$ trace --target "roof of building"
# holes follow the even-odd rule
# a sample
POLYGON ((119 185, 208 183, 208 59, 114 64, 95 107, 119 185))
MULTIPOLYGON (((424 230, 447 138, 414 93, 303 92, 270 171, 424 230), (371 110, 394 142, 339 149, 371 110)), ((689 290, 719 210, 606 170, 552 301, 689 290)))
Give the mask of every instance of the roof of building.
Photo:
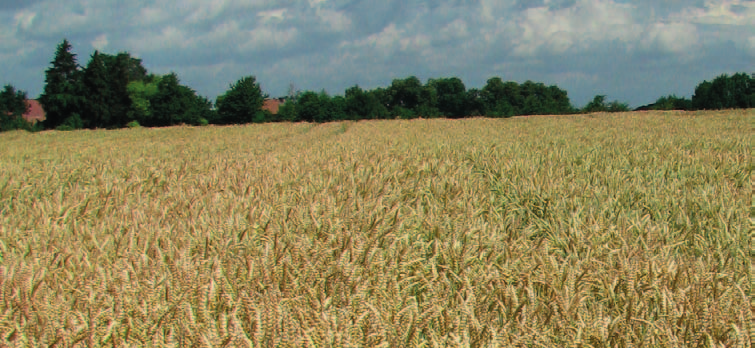
POLYGON ((23 116, 24 119, 29 122, 40 122, 45 120, 45 112, 41 104, 38 100, 27 100, 26 102, 28 106, 28 110, 23 116))
POLYGON ((284 104, 284 99, 282 98, 267 98, 269 99, 265 99, 262 106, 262 110, 266 110, 270 112, 272 114, 277 114, 279 110, 280 105, 284 104))

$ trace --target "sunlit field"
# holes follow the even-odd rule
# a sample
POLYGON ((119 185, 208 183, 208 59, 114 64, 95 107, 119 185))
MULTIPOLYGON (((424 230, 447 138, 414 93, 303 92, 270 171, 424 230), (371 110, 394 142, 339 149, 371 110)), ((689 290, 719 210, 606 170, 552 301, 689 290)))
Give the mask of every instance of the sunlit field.
POLYGON ((753 298, 752 140, 755 110, 689 113, 663 112, 452 120, 369 121, 316 124, 268 124, 260 125, 0 134, 0 346, 113 347, 753 347, 755 302, 753 298))

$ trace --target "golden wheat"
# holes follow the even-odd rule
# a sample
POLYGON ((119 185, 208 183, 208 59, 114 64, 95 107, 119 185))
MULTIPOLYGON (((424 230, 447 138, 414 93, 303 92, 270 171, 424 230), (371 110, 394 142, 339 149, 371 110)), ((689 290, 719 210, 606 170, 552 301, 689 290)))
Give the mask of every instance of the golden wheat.
POLYGON ((659 112, 577 116, 488 119, 344 122, 324 124, 270 124, 242 126, 0 134, 0 346, 119 346, 444 347, 583 346, 604 347, 753 346, 753 314, 751 138, 754 110, 692 113, 659 112))

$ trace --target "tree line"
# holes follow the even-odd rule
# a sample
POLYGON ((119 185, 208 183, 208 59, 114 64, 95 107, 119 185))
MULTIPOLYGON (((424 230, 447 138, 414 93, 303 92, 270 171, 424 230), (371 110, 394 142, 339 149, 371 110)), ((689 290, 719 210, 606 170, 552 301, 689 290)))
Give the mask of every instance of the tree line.
POLYGON ((659 98, 655 103, 638 108, 638 110, 684 110, 688 111, 703 110, 738 109, 755 108, 755 72, 751 75, 744 73, 737 73, 730 76, 726 74, 721 75, 717 77, 710 82, 706 80, 696 86, 694 93, 691 99, 670 95, 659 98))
POLYGON ((575 112, 565 91, 555 86, 548 86, 530 81, 520 84, 516 82, 505 82, 499 77, 490 78, 482 89, 467 89, 462 81, 457 77, 429 79, 424 85, 415 75, 401 79, 396 79, 386 88, 381 87, 366 91, 357 85, 346 89, 343 96, 331 96, 324 92, 307 91, 289 94, 276 117, 279 121, 292 121, 325 122, 334 120, 383 119, 399 118, 403 119, 440 117, 457 118, 476 116, 507 117, 518 115, 566 114, 575 112))
MULTIPOLYGON (((45 72, 45 88, 39 99, 47 115, 43 124, 29 124, 21 117, 26 111, 26 93, 7 84, 0 94, 0 130, 19 129, 35 130, 44 129, 116 128, 140 126, 154 127, 176 125, 238 124, 289 121, 324 122, 342 120, 431 118, 435 117, 458 118, 475 116, 502 117, 533 115, 629 111, 628 104, 615 101, 607 102, 605 95, 599 95, 581 109, 572 106, 566 91, 558 87, 530 81, 519 83, 495 77, 489 79, 484 87, 467 89, 462 80, 456 77, 432 78, 423 84, 416 76, 393 80, 390 86, 366 90, 356 85, 345 90, 344 94, 331 96, 324 91, 296 91, 293 85, 276 115, 262 109, 266 96, 254 76, 246 76, 231 84, 228 90, 213 102, 183 84, 175 73, 160 75, 149 73, 140 60, 125 52, 112 55, 95 51, 85 66, 80 66, 69 42, 64 39, 57 47, 53 61, 45 72)), ((677 97, 673 95, 661 97, 655 103, 638 108, 642 110, 694 110, 755 107, 755 76, 739 73, 732 76, 722 75, 710 82, 704 81, 697 86, 691 99, 677 97)))

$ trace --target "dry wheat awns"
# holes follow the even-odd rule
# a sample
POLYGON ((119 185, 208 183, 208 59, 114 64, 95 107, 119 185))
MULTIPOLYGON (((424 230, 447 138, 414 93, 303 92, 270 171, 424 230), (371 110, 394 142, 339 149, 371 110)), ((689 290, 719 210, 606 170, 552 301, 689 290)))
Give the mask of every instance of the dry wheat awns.
POLYGON ((687 114, 665 113, 488 119, 353 122, 320 124, 271 124, 248 126, 0 134, 0 346, 25 347, 753 347, 752 190, 751 130, 755 110, 687 114))

